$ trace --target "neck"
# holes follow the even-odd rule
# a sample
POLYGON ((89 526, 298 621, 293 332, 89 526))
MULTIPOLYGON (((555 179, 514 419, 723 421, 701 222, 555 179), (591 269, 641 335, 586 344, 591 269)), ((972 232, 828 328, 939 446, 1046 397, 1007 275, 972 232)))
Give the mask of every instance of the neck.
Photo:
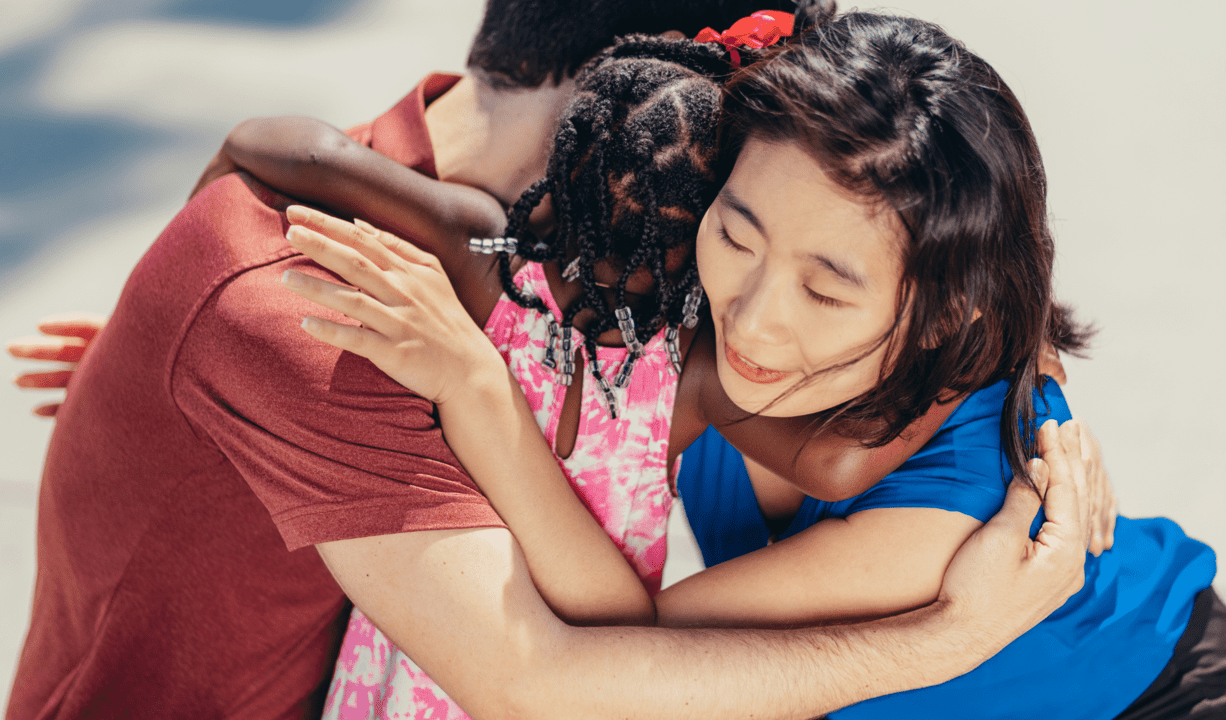
POLYGON ((567 80, 557 86, 547 83, 537 88, 504 90, 495 88, 471 75, 463 78, 451 89, 429 105, 425 117, 434 150, 438 175, 441 180, 468 185, 488 192, 505 205, 511 205, 534 182, 544 176, 548 153, 558 118, 574 87, 573 80, 567 80))

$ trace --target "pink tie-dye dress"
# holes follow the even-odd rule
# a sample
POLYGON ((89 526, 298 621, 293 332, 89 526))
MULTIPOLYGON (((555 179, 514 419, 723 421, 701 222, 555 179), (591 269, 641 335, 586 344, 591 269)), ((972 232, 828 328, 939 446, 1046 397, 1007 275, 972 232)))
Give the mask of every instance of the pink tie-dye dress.
MULTIPOLYGON (((569 457, 557 459, 572 487, 634 567, 651 594, 659 590, 666 549, 666 527, 672 496, 667 477, 667 449, 677 383, 660 331, 647 343, 626 389, 614 389, 618 404, 618 418, 611 419, 600 389, 587 372, 575 375, 575 382, 583 382, 580 419, 575 447, 569 457)), ((324 718, 353 719, 455 720, 468 717, 408 656, 398 650, 358 609, 353 609, 325 706, 324 718)), ((550 446, 554 447, 566 387, 557 382, 557 372, 541 364, 549 340, 547 315, 520 307, 503 294, 484 329, 520 383, 550 446)), ((542 298, 557 318, 561 317, 539 263, 528 263, 515 277, 516 284, 542 298)), ((623 348, 599 347, 596 359, 603 374, 612 379, 628 352, 623 348)), ((577 330, 573 336, 586 368, 591 363, 577 330)))

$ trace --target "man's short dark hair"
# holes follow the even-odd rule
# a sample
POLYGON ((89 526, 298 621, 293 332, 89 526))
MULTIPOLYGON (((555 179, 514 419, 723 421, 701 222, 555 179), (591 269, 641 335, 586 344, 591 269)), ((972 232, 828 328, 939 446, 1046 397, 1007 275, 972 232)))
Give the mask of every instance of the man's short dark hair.
POLYGON ((737 20, 758 10, 773 9, 793 12, 798 3, 788 0, 488 0, 483 21, 468 57, 469 69, 484 74, 484 79, 499 87, 538 87, 550 79, 555 84, 576 73, 580 66, 614 41, 615 37, 633 33, 659 34, 669 30, 680 30, 690 38, 707 25, 721 32, 737 20))

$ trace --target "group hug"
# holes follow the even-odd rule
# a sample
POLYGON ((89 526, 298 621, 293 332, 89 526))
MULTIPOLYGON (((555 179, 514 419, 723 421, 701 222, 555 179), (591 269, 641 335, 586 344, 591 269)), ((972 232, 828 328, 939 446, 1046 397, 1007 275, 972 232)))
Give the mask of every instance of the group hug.
POLYGON ((508 718, 1157 719, 1226 717, 1226 608, 1214 591, 1215 553, 1168 520, 1118 517, 1098 444, 1063 399, 1060 354, 1086 354, 1094 331, 1053 295, 1053 245, 1040 149, 1019 101, 990 64, 931 22, 876 12, 842 12, 825 0, 489 0, 464 75, 431 74, 383 116, 344 131, 309 117, 252 118, 232 130, 185 205, 135 266, 109 319, 44 324, 45 339, 9 345, 16 357, 72 361, 71 372, 38 370, 17 379, 28 387, 64 386, 39 493, 34 608, 6 714, 8 720, 91 718, 508 718), (668 516, 679 496, 708 569, 661 589, 668 516))

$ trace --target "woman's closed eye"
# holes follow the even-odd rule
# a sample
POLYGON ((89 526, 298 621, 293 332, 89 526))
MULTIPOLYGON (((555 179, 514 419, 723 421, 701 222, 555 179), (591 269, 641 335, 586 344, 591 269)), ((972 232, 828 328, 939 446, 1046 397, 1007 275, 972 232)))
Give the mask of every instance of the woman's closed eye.
POLYGON ((752 250, 734 241, 727 232, 725 227, 720 227, 717 231, 718 235, 725 244, 727 246, 736 252, 750 254, 752 254, 752 250))
POLYGON ((816 292, 805 285, 805 292, 811 299, 820 304, 837 308, 845 306, 845 302, 816 292))

